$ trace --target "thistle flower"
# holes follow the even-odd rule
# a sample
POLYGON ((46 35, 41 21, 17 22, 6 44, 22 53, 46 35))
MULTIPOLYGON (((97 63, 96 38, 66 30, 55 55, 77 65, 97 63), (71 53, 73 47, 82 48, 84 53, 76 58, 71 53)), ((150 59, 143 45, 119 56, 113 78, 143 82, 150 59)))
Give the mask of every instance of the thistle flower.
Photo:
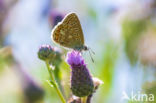
MULTIPOLYGON (((95 77, 93 77, 94 88, 93 93, 88 96, 87 95, 87 99, 86 103, 91 103, 91 98, 92 100, 93 95, 97 90, 100 85, 104 83, 99 79, 95 77)), ((81 98, 79 97, 73 96, 69 98, 68 103, 81 103, 81 98)))
POLYGON ((94 86, 92 78, 89 72, 88 68, 87 68, 83 58, 82 57, 80 53, 76 51, 71 51, 73 52, 68 53, 67 57, 67 61, 70 66, 72 71, 71 74, 71 87, 72 93, 76 96, 80 97, 84 97, 89 95, 93 92, 94 86))
POLYGON ((59 66, 59 64, 60 64, 62 60, 61 55, 62 57, 62 53, 61 50, 57 49, 58 48, 53 48, 49 45, 43 45, 39 48, 38 55, 39 59, 46 61, 47 59, 49 62, 49 63, 55 66, 59 66))
POLYGON ((53 58, 55 54, 54 49, 49 45, 43 45, 39 48, 38 55, 38 56, 40 59, 46 61, 44 60, 49 60, 53 58))
POLYGON ((53 82, 52 84, 56 90, 58 94, 59 95, 62 102, 65 103, 65 100, 63 96, 58 87, 58 85, 63 92, 63 90, 61 84, 61 80, 59 75, 60 73, 59 66, 62 60, 61 55, 62 57, 62 52, 58 49, 57 48, 53 48, 49 45, 43 45, 39 48, 38 55, 39 59, 43 60, 44 61, 45 61, 50 77, 52 82, 53 82), (54 67, 56 68, 51 68, 54 67))

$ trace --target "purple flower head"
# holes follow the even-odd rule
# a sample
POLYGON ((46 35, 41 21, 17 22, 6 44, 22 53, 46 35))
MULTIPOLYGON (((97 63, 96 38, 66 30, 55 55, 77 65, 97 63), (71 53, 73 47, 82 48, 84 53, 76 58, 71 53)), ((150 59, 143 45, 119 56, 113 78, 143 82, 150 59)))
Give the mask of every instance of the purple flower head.
POLYGON ((83 64, 84 64, 84 59, 82 57, 80 52, 76 51, 73 51, 67 54, 67 58, 66 61, 67 61, 69 65, 74 66, 74 65, 77 66, 83 64))
POLYGON ((94 86, 92 78, 92 76, 91 76, 89 71, 88 68, 87 68, 83 58, 82 57, 80 53, 81 52, 75 51, 71 51, 73 52, 68 53, 67 58, 67 60, 66 60, 71 67, 72 71, 71 72, 71 89, 73 94, 79 97, 84 97, 89 95, 93 92, 94 86))

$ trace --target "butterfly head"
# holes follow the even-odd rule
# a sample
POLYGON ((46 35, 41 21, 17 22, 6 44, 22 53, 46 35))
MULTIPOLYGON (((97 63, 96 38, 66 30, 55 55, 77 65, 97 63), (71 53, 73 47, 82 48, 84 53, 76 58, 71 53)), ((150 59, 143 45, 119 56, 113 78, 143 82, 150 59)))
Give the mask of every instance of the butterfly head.
POLYGON ((86 51, 90 49, 86 46, 84 45, 80 45, 82 46, 78 46, 73 49, 81 52, 82 51, 86 51))
POLYGON ((92 49, 85 45, 82 46, 78 49, 77 50, 81 52, 81 51, 85 50, 83 51, 89 51, 89 54, 93 63, 94 63, 94 60, 91 54, 91 53, 94 54, 95 54, 93 50, 92 52, 92 49))
POLYGON ((83 48, 84 51, 88 51, 90 49, 88 47, 84 45, 83 48))

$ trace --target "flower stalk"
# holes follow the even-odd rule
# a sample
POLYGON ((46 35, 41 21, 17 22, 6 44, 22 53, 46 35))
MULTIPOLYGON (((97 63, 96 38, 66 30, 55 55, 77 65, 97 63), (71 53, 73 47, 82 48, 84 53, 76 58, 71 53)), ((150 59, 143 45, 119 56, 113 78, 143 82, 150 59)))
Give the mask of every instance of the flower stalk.
POLYGON ((66 102, 61 92, 60 91, 56 82, 53 75, 53 71, 51 67, 50 69, 49 61, 46 61, 46 65, 51 79, 54 87, 62 102, 62 103, 66 103, 66 102))
POLYGON ((81 103, 87 103, 87 97, 82 97, 81 99, 81 103))
POLYGON ((53 70, 53 68, 51 68, 50 64, 51 64, 56 67, 57 66, 61 63, 62 59, 61 61, 61 56, 60 52, 56 50, 49 45, 43 45, 39 48, 38 55, 39 59, 43 60, 46 64, 48 70, 51 80, 50 82, 49 80, 50 85, 54 87, 62 102, 62 103, 66 103, 66 102, 60 90, 59 89, 58 85, 55 79, 55 75, 53 74, 55 74, 53 70))

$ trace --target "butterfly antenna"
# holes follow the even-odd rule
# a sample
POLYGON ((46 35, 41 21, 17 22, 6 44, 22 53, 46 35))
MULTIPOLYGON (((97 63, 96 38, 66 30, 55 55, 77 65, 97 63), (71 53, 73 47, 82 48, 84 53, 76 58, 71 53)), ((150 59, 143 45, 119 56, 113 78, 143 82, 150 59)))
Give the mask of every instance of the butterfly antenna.
POLYGON ((95 55, 95 52, 91 49, 90 49, 93 54, 95 55))
POLYGON ((91 54, 90 50, 89 49, 89 54, 93 63, 94 63, 94 60, 91 54))
POLYGON ((93 52, 91 53, 95 55, 95 52, 90 48, 89 47, 89 51, 93 52))

